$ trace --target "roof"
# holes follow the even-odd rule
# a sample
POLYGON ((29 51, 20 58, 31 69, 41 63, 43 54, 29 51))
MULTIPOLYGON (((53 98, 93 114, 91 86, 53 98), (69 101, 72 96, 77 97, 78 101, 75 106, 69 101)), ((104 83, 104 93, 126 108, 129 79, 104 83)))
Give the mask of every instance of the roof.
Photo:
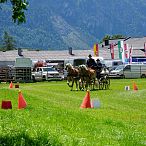
POLYGON ((141 37, 143 38, 139 37, 135 37, 137 38, 130 38, 124 42, 128 44, 128 45, 133 47, 133 49, 144 49, 144 44, 146 41, 146 37, 141 37))
POLYGON ((40 60, 62 60, 76 58, 85 58, 89 55, 88 54, 92 52, 91 50, 73 50, 74 55, 70 55, 68 52, 68 50, 64 50, 52 51, 29 51, 24 49, 22 53, 23 56, 19 56, 18 54, 18 50, 7 51, 5 52, 0 52, 0 61, 15 61, 16 58, 30 58, 35 61, 40 60))
MULTIPOLYGON (((81 58, 87 58, 89 54, 93 54, 91 55, 94 56, 93 51, 94 50, 73 50, 74 54, 75 55, 70 55, 68 52, 68 50, 58 51, 33 51, 23 50, 23 56, 19 56, 17 50, 13 50, 13 51, 0 52, 0 61, 15 61, 17 57, 18 58, 29 58, 33 61, 44 60, 60 60, 81 58)), ((111 49, 104 48, 100 48, 99 52, 99 56, 103 57, 105 59, 111 59, 110 50, 111 49)), ((138 50, 133 50, 133 56, 138 55, 138 56, 142 56, 145 54, 142 51, 137 49, 138 50)), ((114 54, 115 52, 115 59, 118 59, 118 48, 115 47, 114 54)))

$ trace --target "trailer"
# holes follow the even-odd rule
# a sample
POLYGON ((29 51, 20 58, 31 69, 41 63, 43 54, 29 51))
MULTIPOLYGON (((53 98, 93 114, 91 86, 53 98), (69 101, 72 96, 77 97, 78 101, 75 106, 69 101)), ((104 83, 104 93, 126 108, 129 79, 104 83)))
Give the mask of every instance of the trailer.
POLYGON ((7 67, 0 67, 0 82, 7 82, 14 81, 14 68, 9 66, 5 66, 7 67))

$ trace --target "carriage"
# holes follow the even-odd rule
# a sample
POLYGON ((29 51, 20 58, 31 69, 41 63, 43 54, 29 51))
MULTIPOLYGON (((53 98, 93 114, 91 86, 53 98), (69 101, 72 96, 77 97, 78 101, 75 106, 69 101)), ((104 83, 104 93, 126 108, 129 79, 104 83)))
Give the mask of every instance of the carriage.
POLYGON ((90 69, 92 68, 87 68, 86 65, 80 65, 77 67, 76 68, 74 67, 69 63, 67 63, 65 69, 66 69, 68 73, 67 78, 67 83, 70 88, 71 86, 71 90, 73 90, 74 82, 76 85, 76 89, 77 91, 79 87, 80 90, 93 90, 98 89, 102 90, 105 89, 109 89, 110 85, 110 81, 109 76, 108 77, 109 72, 107 68, 103 67, 101 74, 100 72, 100 76, 97 80, 97 77, 96 70, 90 69))
POLYGON ((100 77, 98 81, 99 85, 99 89, 109 89, 110 85, 109 71, 105 68, 103 68, 103 72, 102 70, 100 77))

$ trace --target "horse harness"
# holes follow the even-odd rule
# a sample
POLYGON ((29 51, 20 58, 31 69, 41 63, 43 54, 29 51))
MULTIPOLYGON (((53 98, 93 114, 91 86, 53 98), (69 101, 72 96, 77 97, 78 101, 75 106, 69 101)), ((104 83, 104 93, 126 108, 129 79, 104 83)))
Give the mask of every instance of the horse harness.
POLYGON ((70 69, 67 76, 70 77, 78 77, 78 70, 76 69, 70 68, 70 69))

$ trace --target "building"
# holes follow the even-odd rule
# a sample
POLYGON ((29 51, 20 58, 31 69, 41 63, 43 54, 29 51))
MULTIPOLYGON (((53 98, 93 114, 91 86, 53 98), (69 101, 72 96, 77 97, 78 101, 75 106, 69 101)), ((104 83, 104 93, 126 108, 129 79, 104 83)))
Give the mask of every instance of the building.
MULTIPOLYGON (((32 50, 30 51, 25 49, 21 50, 21 49, 9 51, 4 51, 6 52, 0 51, 0 66, 14 65, 16 58, 30 58, 33 62, 35 61, 42 60, 47 61, 52 63, 55 62, 64 62, 64 60, 69 59, 74 59, 83 58, 87 59, 87 58, 90 53, 93 57, 94 55, 93 48, 92 48, 89 50, 70 50, 71 48, 68 50, 49 51, 44 51, 32 50)), ((128 45, 133 47, 132 56, 134 58, 138 57, 143 58, 141 57, 145 58, 144 49, 144 44, 146 41, 146 37, 138 38, 131 38, 123 39, 124 43, 128 44, 128 45)), ((114 54, 115 58, 113 59, 119 59, 118 48, 117 42, 120 40, 109 40, 108 44, 106 45, 99 45, 99 56, 103 57, 105 59, 111 59, 110 47, 109 47, 111 43, 114 43, 115 45, 114 50, 114 54)))

